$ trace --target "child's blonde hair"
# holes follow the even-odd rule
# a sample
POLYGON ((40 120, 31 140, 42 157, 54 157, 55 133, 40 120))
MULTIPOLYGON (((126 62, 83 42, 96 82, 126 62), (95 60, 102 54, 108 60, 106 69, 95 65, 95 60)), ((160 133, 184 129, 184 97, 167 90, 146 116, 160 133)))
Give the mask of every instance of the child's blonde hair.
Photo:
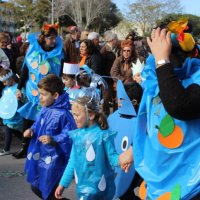
POLYGON ((95 116, 94 120, 99 126, 102 130, 108 129, 109 128, 106 116, 101 112, 99 110, 98 100, 97 102, 96 99, 91 97, 85 96, 82 97, 78 97, 76 100, 76 104, 77 103, 85 107, 85 109, 88 114, 93 113, 95 114, 95 116))

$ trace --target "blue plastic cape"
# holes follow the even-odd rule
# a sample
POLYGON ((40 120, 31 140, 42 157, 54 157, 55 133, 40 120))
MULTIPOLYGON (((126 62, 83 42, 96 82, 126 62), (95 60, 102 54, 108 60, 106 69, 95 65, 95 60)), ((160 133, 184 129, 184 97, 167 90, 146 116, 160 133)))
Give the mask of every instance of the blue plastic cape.
MULTIPOLYGON (((124 88, 123 84, 120 79, 119 81, 118 79, 117 86, 117 96, 122 105, 119 109, 109 116, 108 121, 110 129, 114 130, 118 132, 116 137, 115 138, 115 146, 118 154, 119 153, 120 154, 127 150, 133 142, 133 134, 135 133, 136 117, 136 113, 134 108, 124 88), (131 117, 128 118, 126 117, 127 115, 131 117)), ((119 168, 115 168, 116 178, 115 177, 115 182, 116 188, 115 197, 119 197, 123 195, 128 189, 132 181, 135 174, 134 164, 130 168, 128 173, 126 173, 119 168)))
MULTIPOLYGON (((134 136, 134 145, 133 147, 134 161, 136 169, 146 182, 147 184, 147 197, 151 199, 155 199, 167 192, 171 192, 176 185, 180 185, 181 199, 187 200, 190 199, 199 193, 200 189, 200 159, 199 155, 200 149, 200 139, 199 135, 200 125, 200 119, 188 121, 183 121, 172 118, 176 127, 180 127, 184 136, 183 141, 177 148, 167 148, 159 142, 158 135, 158 130, 156 127, 160 125, 161 122, 167 113, 161 101, 154 101, 158 98, 159 90, 155 69, 155 62, 152 55, 148 63, 145 67, 142 73, 146 78, 144 85, 145 88, 139 111, 138 118, 137 132, 134 136)), ((180 79, 183 86, 186 87, 193 83, 200 85, 200 60, 195 58, 191 59, 187 58, 182 67, 175 69, 175 73, 180 79)))
POLYGON ((9 126, 7 127, 21 131, 22 131, 22 118, 17 111, 18 107, 22 106, 22 103, 18 102, 16 98, 16 96, 17 84, 13 84, 15 85, 9 87, 7 86, 3 89, 2 96, 0 100, 0 116, 3 120, 3 124, 9 126))
POLYGON ((54 103, 54 104, 48 107, 43 107, 40 112, 37 119, 32 128, 34 133, 30 143, 26 161, 25 170, 27 174, 27 180, 30 184, 39 189, 42 193, 43 199, 47 199, 52 190, 59 181, 67 164, 70 155, 72 142, 68 136, 68 131, 76 128, 75 122, 70 112, 69 111, 70 107, 69 103, 68 94, 64 92, 54 103), (41 143, 38 138, 43 135, 47 135, 51 137, 56 144, 54 145, 46 145, 41 143))
POLYGON ((39 44, 37 40, 37 34, 30 34, 28 38, 30 45, 28 49, 28 51, 25 58, 25 63, 28 69, 29 73, 28 81, 26 83, 26 95, 28 99, 28 100, 27 104, 26 104, 17 111, 25 118, 28 119, 35 121, 36 120, 36 116, 40 110, 38 109, 39 99, 38 89, 37 85, 42 78, 49 74, 55 74, 59 76, 60 75, 60 71, 61 65, 60 67, 62 56, 63 58, 62 46, 62 42, 60 37, 57 37, 56 42, 56 46, 53 50, 48 52, 43 50, 41 46, 39 44))
POLYGON ((71 152, 69 163, 66 169, 60 182, 60 185, 67 187, 69 186, 73 174, 75 175, 76 189, 79 199, 90 200, 96 199, 98 200, 107 199, 112 200, 115 192, 114 175, 114 171, 110 165, 117 166, 118 164, 118 155, 115 150, 113 138, 117 132, 112 132, 109 130, 101 130, 96 124, 88 128, 83 128, 72 131, 69 132, 69 136, 72 138, 73 142, 72 153, 71 152))

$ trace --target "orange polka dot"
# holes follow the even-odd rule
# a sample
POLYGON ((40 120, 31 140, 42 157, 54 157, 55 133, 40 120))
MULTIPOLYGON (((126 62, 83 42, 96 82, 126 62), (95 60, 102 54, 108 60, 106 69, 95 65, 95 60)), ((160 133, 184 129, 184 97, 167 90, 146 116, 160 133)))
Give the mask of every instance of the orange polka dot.
POLYGON ((34 79, 36 79, 34 74, 32 72, 31 76, 31 80, 34 81, 36 80, 34 79))
POLYGON ((41 65, 39 70, 42 75, 46 75, 47 74, 49 70, 47 66, 45 65, 41 65))
POLYGON ((146 189, 145 185, 146 187, 146 183, 147 182, 143 181, 140 186, 139 189, 139 196, 141 200, 145 200, 147 192, 146 189))
POLYGON ((171 194, 172 193, 169 192, 165 193, 156 199, 159 200, 170 200, 171 196, 171 194))
POLYGON ((38 65, 37 61, 35 61, 31 63, 31 67, 34 69, 35 69, 39 66, 38 65))
POLYGON ((158 132, 158 139, 161 144, 166 147, 171 149, 179 147, 182 143, 184 138, 184 135, 181 128, 179 126, 175 126, 174 130, 169 136, 165 137, 162 136, 160 132, 158 132))
POLYGON ((38 96, 38 91, 35 89, 32 90, 32 95, 34 96, 38 96))

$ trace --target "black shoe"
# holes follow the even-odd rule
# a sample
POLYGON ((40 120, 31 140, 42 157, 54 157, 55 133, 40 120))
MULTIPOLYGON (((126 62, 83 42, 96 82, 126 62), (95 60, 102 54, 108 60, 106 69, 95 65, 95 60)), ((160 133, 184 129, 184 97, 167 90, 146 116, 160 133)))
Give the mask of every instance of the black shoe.
POLYGON ((27 150, 26 150, 23 148, 21 149, 17 152, 16 152, 11 155, 17 159, 26 158, 27 154, 27 150))

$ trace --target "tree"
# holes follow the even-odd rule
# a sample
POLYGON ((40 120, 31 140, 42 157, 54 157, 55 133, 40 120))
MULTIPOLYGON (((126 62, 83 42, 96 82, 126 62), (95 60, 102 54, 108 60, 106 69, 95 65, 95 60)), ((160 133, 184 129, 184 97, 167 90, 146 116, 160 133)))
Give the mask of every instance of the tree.
POLYGON ((42 27, 42 26, 44 23, 45 22, 49 21, 49 17, 51 12, 51 5, 49 1, 47 0, 36 0, 35 4, 36 16, 35 15, 36 19, 36 23, 40 26, 38 27, 42 27))
POLYGON ((198 39, 199 37, 200 39, 200 17, 195 15, 189 14, 176 14, 172 13, 174 14, 169 14, 162 18, 161 20, 157 21, 157 24, 159 24, 167 19, 176 20, 182 17, 184 17, 188 18, 190 23, 192 26, 192 31, 194 38, 198 39))
POLYGON ((35 21, 35 14, 34 4, 34 0, 10 0, 9 3, 9 7, 12 11, 14 16, 15 16, 15 21, 18 27, 20 26, 21 28, 21 25, 25 33, 34 25, 35 21))
POLYGON ((102 14, 93 21, 94 22, 90 24, 89 29, 95 30, 95 31, 100 33, 100 34, 105 32, 105 31, 110 29, 118 25, 119 22, 123 19, 122 15, 117 7, 115 3, 109 2, 108 1, 106 8, 102 14))
POLYGON ((99 17, 103 13, 106 8, 107 4, 110 0, 101 0, 101 2, 98 1, 100 0, 68 0, 67 3, 67 8, 69 8, 65 10, 66 14, 71 17, 72 20, 80 27, 84 29, 88 29, 88 27, 92 24, 95 19, 99 17))
POLYGON ((182 7, 180 5, 180 1, 178 0, 177 1, 171 0, 137 0, 136 2, 130 5, 130 20, 131 20, 138 25, 137 26, 142 30, 143 35, 156 25, 156 21, 162 18, 169 13, 174 12, 180 12, 182 11, 182 7))

